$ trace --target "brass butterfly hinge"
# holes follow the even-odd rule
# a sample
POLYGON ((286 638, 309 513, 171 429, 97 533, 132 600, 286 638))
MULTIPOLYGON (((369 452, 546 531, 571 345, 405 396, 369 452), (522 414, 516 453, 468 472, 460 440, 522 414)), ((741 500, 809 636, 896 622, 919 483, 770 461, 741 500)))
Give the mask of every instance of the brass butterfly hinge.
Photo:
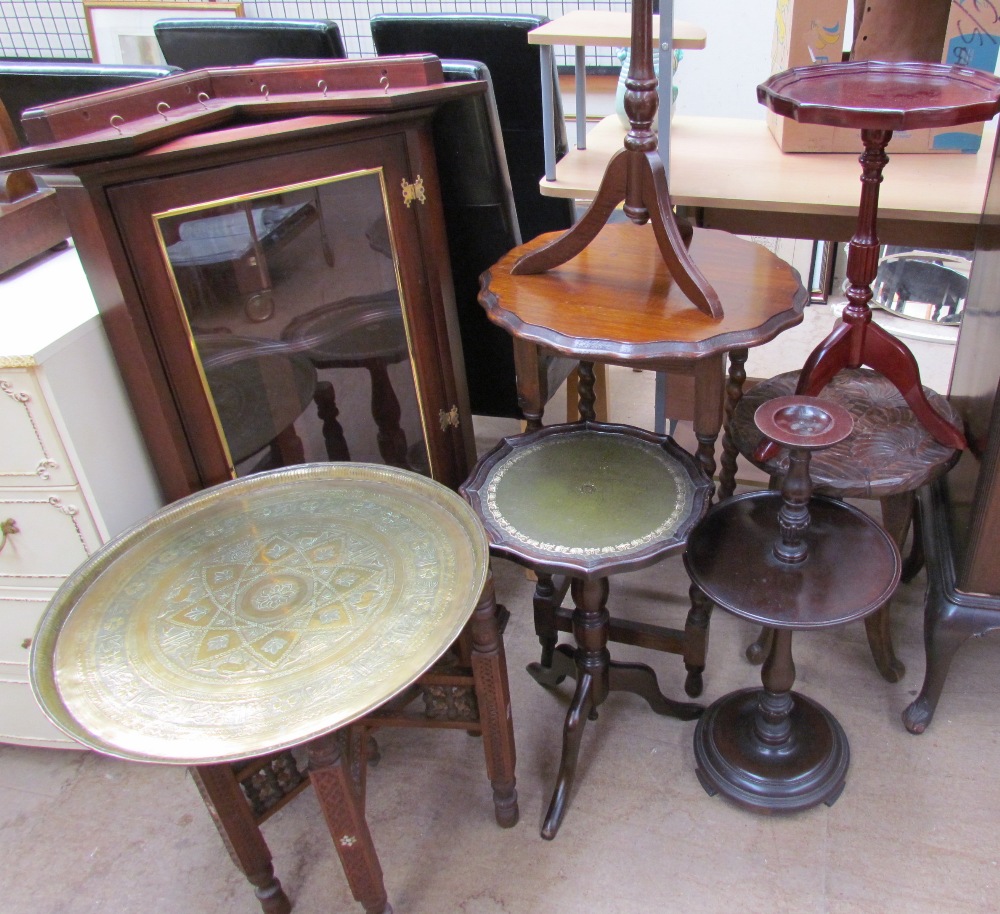
POLYGON ((449 411, 439 410, 439 418, 442 430, 445 431, 450 427, 459 427, 460 423, 459 414, 457 405, 454 405, 449 411))
POLYGON ((411 184, 405 178, 401 179, 401 183, 403 195, 403 202, 409 208, 412 202, 415 200, 420 203, 426 203, 426 196, 423 179, 419 174, 415 182, 411 184))

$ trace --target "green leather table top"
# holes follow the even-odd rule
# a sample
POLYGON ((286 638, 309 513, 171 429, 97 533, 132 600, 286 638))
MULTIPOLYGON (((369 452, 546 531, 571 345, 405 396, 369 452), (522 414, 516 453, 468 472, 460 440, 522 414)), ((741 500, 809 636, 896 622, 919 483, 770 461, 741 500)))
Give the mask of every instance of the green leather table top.
POLYGON ((517 558, 544 564, 546 558, 604 559, 626 563, 653 550, 658 555, 683 543, 688 527, 703 513, 704 488, 692 458, 671 443, 668 450, 649 435, 594 430, 581 426, 563 426, 563 431, 543 430, 546 434, 521 436, 505 441, 508 453, 498 452, 483 481, 470 499, 486 522, 492 543, 517 558))

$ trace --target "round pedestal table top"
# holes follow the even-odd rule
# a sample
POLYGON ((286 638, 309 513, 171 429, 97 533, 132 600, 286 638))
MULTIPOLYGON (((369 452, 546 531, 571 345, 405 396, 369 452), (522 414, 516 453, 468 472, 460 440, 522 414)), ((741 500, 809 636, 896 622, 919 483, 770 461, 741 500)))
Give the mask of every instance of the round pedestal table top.
POLYGON ((796 564, 783 563, 773 554, 773 545, 780 535, 778 515, 783 500, 780 492, 760 491, 739 495, 716 505, 690 535, 684 560, 692 580, 718 605, 737 616, 774 628, 813 629, 846 623, 867 616, 890 598, 899 582, 901 563, 898 547, 886 531, 858 508, 823 496, 813 496, 809 503, 810 525, 804 536, 808 551, 806 559, 796 564))
POLYGON ((800 122, 858 129, 905 130, 953 126, 991 119, 1000 109, 1000 80, 992 74, 974 68, 923 62, 853 61, 797 67, 775 74, 757 88, 758 100, 776 113, 800 122))
POLYGON ((461 488, 483 522, 495 552, 553 574, 567 571, 585 577, 640 568, 683 547, 687 534, 708 508, 710 483, 693 458, 668 438, 626 426, 582 422, 548 427, 505 439, 480 461, 476 475, 461 488))
POLYGON ((719 296, 725 315, 719 320, 700 312, 671 277, 657 244, 652 224, 609 223, 583 251, 565 263, 540 274, 515 275, 510 272, 520 257, 559 237, 560 233, 543 234, 508 253, 481 277, 480 301, 491 320, 515 336, 578 358, 627 363, 655 363, 661 359, 696 359, 766 342, 800 321, 808 298, 797 271, 764 247, 722 231, 696 228, 688 250, 692 258, 719 296))
POLYGON ((110 755, 144 761, 197 764, 237 760, 296 745, 353 721, 407 687, 449 648, 474 610, 488 574, 488 548, 483 528, 467 503, 442 485, 407 471, 367 464, 309 464, 252 476, 221 485, 176 502, 106 545, 63 584, 44 615, 31 651, 30 674, 36 696, 49 719, 79 742, 110 755))

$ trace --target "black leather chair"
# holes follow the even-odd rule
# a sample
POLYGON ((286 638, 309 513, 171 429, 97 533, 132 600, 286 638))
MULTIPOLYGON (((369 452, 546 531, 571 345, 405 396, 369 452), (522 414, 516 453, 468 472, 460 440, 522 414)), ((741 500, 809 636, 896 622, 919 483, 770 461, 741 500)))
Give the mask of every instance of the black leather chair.
MULTIPOLYGON (((375 48, 379 55, 430 53, 444 59, 469 59, 483 62, 491 73, 518 219, 524 241, 542 233, 565 230, 574 223, 574 205, 571 200, 543 197, 537 184, 544 175, 544 137, 541 104, 540 49, 527 43, 527 32, 548 21, 545 17, 528 15, 456 14, 385 14, 372 17, 370 25, 375 48)), ((568 148, 556 74, 553 66, 555 117, 558 128, 556 148, 557 159, 566 153, 568 148)))
POLYGON ((29 145, 21 126, 21 114, 28 109, 168 75, 177 69, 173 67, 114 65, 80 62, 50 61, 34 61, 28 62, 0 61, 0 102, 10 116, 20 144, 29 145))
POLYGON ((244 66, 265 59, 340 59, 348 57, 337 22, 325 20, 233 19, 178 19, 163 19, 153 25, 153 30, 167 64, 187 70, 205 67, 244 66))
MULTIPOLYGON (((521 418, 517 401, 512 336, 489 321, 477 300, 480 274, 521 241, 511 187, 489 69, 480 62, 462 60, 442 60, 445 76, 448 81, 483 80, 490 86, 485 95, 456 99, 440 107, 434 118, 433 131, 453 278, 472 414, 478 415, 521 418)), ((577 362, 570 359, 543 355, 542 369, 548 391, 553 394, 577 362)))

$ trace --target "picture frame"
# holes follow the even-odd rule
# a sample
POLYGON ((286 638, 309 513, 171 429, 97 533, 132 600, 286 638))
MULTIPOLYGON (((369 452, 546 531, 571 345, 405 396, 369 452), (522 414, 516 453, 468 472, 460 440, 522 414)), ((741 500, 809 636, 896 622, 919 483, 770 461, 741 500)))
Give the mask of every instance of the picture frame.
POLYGON ((102 64, 161 65, 165 64, 153 31, 154 22, 168 18, 239 18, 244 16, 243 2, 178 2, 172 0, 85 0, 83 4, 93 61, 102 64))

